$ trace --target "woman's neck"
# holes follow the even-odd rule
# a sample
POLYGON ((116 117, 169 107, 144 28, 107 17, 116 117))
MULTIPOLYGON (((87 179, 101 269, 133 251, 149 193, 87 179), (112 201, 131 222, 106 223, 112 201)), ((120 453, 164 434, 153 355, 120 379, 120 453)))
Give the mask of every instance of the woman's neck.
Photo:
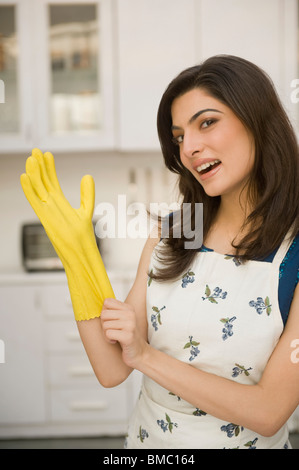
POLYGON ((213 224, 204 242, 206 246, 224 254, 234 254, 234 250, 232 243, 236 244, 240 242, 243 237, 245 236, 248 229, 245 225, 246 220, 250 212, 249 208, 249 204, 242 204, 239 197, 234 197, 222 196, 220 205, 213 224))

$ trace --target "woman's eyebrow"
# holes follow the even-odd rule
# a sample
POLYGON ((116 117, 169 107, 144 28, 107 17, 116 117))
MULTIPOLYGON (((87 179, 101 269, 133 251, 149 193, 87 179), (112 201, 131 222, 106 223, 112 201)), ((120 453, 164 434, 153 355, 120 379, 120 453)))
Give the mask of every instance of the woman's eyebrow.
MULTIPOLYGON (((217 112, 222 114, 224 113, 219 110, 210 108, 206 108, 206 109, 201 110, 196 113, 189 119, 188 124, 190 124, 196 120, 200 115, 206 112, 217 112)), ((173 130, 178 129, 182 129, 178 126, 173 125, 171 128, 173 130)))

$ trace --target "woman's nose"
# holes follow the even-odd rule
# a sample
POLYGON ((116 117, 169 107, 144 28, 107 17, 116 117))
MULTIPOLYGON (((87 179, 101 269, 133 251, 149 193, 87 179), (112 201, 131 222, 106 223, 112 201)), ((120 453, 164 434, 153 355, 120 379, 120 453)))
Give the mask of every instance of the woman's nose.
POLYGON ((201 152, 203 148, 204 145, 202 140, 198 134, 199 133, 188 133, 186 132, 184 136, 183 142, 183 146, 182 150, 185 156, 190 158, 195 156, 196 154, 201 152))

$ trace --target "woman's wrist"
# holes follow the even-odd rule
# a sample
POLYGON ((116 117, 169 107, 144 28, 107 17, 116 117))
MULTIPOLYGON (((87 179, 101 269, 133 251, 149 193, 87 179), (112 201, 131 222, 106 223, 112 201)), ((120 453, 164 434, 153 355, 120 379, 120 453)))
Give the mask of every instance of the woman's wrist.
POLYGON ((151 361, 151 357, 153 348, 150 346, 148 342, 144 341, 140 349, 140 352, 136 357, 132 364, 130 364, 131 367, 143 373, 149 369, 151 361))

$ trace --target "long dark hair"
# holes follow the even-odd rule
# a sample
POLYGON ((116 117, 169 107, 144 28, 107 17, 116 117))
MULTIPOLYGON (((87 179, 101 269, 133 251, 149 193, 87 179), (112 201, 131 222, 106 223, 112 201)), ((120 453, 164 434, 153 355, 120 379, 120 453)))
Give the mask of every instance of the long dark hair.
MULTIPOLYGON (((240 242, 234 246, 237 255, 243 261, 264 258, 277 248, 291 227, 293 237, 299 232, 299 162, 297 140, 291 124, 285 112, 271 80, 265 72, 251 62, 238 57, 226 55, 218 55, 208 59, 201 64, 189 68, 180 73, 169 85, 163 95, 158 109, 157 124, 160 143, 166 166, 170 171, 178 174, 178 185, 182 198, 182 203, 187 202, 194 208, 196 202, 203 202, 203 240, 209 231, 219 208, 220 196, 213 197, 207 196, 202 187, 194 177, 181 163, 178 146, 173 142, 171 128, 172 123, 171 108, 174 99, 193 89, 201 88, 230 108, 253 136, 255 145, 255 160, 248 184, 248 195, 254 209, 248 216, 244 225, 250 228, 240 242)), ((175 279, 188 269, 192 261, 197 254, 197 250, 186 249, 184 236, 174 237, 171 232, 165 240, 159 255, 163 262, 164 267, 156 270, 153 275, 156 279, 167 280, 175 279)))

